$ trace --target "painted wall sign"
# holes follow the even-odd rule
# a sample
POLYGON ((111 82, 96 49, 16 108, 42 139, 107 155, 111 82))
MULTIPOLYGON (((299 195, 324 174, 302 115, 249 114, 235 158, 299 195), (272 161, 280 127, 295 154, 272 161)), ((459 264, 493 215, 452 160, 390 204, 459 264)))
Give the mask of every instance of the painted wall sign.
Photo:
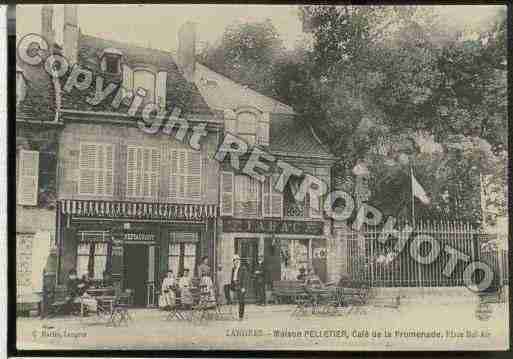
POLYGON ((229 233, 235 232, 281 234, 298 234, 319 235, 323 234, 323 221, 300 221, 284 220, 262 219, 223 219, 223 231, 229 233))
POLYGON ((140 241, 151 242, 156 240, 156 237, 154 233, 145 233, 141 232, 139 233, 125 233, 124 238, 125 242, 134 241, 140 241))

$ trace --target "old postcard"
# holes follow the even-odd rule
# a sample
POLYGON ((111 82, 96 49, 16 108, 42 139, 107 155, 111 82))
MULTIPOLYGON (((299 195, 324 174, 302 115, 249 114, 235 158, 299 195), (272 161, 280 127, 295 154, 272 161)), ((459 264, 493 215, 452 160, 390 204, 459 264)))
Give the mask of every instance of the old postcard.
POLYGON ((16 202, 15 255, 16 277, 16 346, 18 350, 300 350, 304 351, 389 350, 505 350, 509 348, 507 160, 508 156, 506 6, 409 6, 175 5, 16 5, 16 144, 16 186, 10 194, 16 202))

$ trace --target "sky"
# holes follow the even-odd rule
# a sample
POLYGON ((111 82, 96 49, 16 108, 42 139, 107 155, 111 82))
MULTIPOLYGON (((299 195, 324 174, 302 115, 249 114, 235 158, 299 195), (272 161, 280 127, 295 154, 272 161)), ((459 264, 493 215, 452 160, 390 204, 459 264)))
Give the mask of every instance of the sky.
MULTIPOLYGON (((293 48, 294 44, 304 36, 298 15, 298 7, 289 5, 228 5, 208 4, 186 5, 155 4, 147 5, 94 5, 78 5, 79 25, 83 33, 108 39, 115 40, 171 51, 177 50, 177 33, 180 26, 187 21, 193 21, 197 23, 198 43, 207 42, 212 43, 219 39, 227 26, 235 22, 262 21, 269 18, 277 29, 287 48, 293 48)), ((468 5, 452 5, 450 6, 434 6, 441 16, 454 27, 459 29, 480 27, 494 17, 500 6, 468 5)), ((32 32, 40 33, 41 28, 40 5, 18 5, 16 15, 16 21, 18 34, 24 34, 32 32)))

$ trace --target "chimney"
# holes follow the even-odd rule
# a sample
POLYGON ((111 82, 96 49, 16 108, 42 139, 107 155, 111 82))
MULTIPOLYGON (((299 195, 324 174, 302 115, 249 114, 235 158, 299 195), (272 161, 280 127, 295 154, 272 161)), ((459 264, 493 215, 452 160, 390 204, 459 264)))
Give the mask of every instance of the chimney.
POLYGON ((50 47, 52 47, 54 43, 54 39, 53 18, 53 5, 43 5, 41 15, 41 33, 43 37, 47 42, 50 47))
POLYGON ((178 33, 178 52, 177 56, 178 64, 184 76, 189 82, 193 82, 193 77, 195 69, 196 41, 196 24, 188 21, 181 26, 178 33))
POLYGON ((78 59, 78 45, 79 29, 78 24, 77 5, 71 5, 65 4, 64 8, 63 49, 63 54, 68 60, 72 64, 76 63, 78 59))

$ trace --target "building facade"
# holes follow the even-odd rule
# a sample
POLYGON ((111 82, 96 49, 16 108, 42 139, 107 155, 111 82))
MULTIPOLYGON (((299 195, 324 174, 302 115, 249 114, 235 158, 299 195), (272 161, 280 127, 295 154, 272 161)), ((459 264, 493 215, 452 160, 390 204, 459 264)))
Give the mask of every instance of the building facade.
POLYGON ((337 280, 340 267, 331 220, 324 216, 322 200, 308 195, 300 202, 293 197, 305 175, 313 175, 331 186, 331 168, 336 159, 319 140, 312 128, 298 121, 293 110, 288 106, 249 89, 209 69, 195 60, 196 36, 194 23, 185 23, 178 34, 179 46, 177 53, 141 47, 82 34, 76 6, 65 5, 58 14, 52 6, 44 6, 42 14, 42 34, 69 63, 69 72, 52 82, 55 107, 55 123, 60 125, 55 134, 55 206, 52 210, 57 257, 57 283, 64 284, 70 270, 75 269, 79 276, 88 275, 99 281, 110 278, 117 287, 134 289, 134 304, 141 306, 156 306, 161 279, 169 269, 179 276, 187 267, 195 276, 202 257, 208 257, 213 276, 219 287, 229 282, 233 255, 238 253, 251 273, 259 255, 263 256, 268 270, 267 282, 296 278, 301 268, 313 268, 323 281, 337 280), (290 179, 283 192, 277 192, 272 185, 279 171, 260 182, 232 168, 228 161, 219 163, 214 157, 227 132, 232 134, 302 171, 301 175, 290 179), (143 115, 146 108, 155 115, 145 122, 143 115), (153 127, 153 121, 162 113, 163 123, 153 127), (141 88, 145 96, 137 96, 141 88))

